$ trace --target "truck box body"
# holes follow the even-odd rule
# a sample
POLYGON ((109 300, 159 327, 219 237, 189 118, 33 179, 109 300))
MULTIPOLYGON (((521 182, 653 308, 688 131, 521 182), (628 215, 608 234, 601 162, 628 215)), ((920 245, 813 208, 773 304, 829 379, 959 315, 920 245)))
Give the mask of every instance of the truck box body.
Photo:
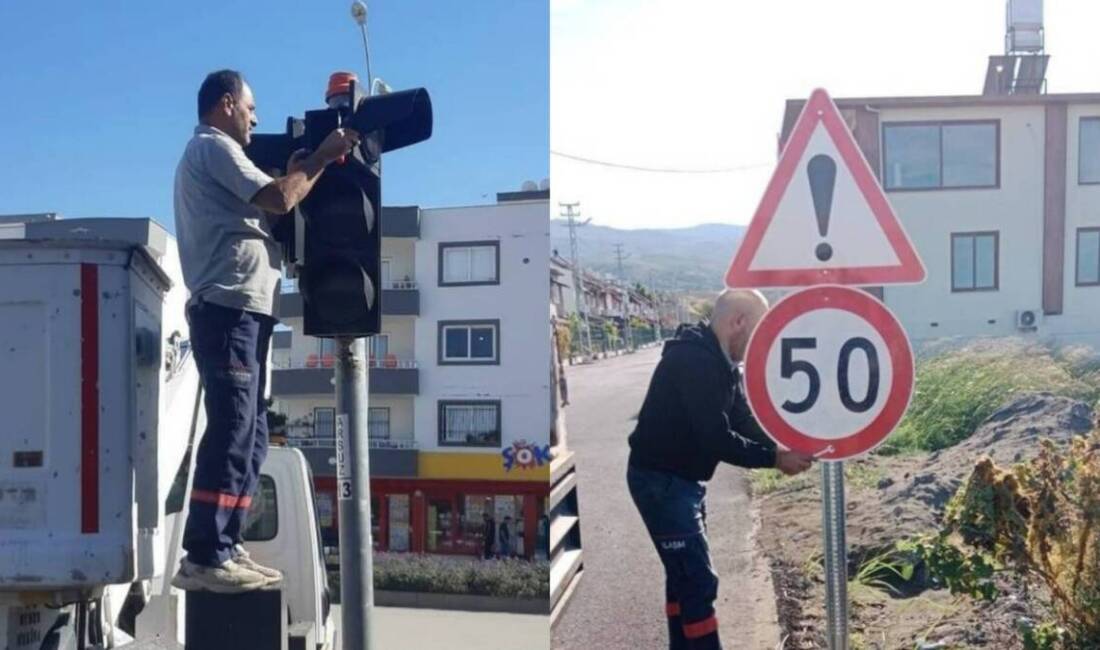
POLYGON ((0 474, 0 590, 52 591, 89 589, 97 585, 128 583, 163 573, 166 543, 163 538, 164 501, 188 443, 198 379, 193 364, 182 363, 187 331, 183 316, 184 289, 168 280, 178 266, 174 247, 165 246, 166 233, 152 221, 132 219, 78 219, 26 224, 24 231, 13 235, 10 228, 0 242, 0 474))

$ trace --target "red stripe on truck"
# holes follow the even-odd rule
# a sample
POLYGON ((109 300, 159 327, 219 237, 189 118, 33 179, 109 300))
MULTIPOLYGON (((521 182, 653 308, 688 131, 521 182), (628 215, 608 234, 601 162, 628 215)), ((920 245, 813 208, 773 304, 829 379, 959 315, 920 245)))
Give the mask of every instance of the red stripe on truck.
POLYGON ((81 350, 81 533, 99 533, 99 392, 98 388, 99 370, 99 336, 98 267, 93 264, 81 264, 80 274, 81 350))

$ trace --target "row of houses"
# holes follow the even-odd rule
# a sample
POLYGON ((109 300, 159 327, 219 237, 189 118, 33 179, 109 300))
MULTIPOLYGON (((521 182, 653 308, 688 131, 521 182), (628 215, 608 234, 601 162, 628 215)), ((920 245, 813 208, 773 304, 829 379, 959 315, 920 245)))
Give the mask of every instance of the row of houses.
MULTIPOLYGON (((369 434, 373 540, 377 550, 477 555, 483 547, 483 513, 490 512, 498 523, 510 516, 517 539, 516 554, 532 558, 545 532, 549 471, 551 333, 545 281, 549 252, 549 191, 499 193, 496 204, 451 208, 385 207, 382 218, 382 332, 369 340, 369 434)), ((334 342, 302 335, 303 301, 292 282, 287 283, 277 312, 282 325, 273 338, 271 381, 274 414, 288 444, 301 448, 309 461, 315 477, 317 508, 326 545, 335 546, 338 540, 335 445, 334 342)))
POLYGON ((679 315, 669 304, 672 298, 658 293, 638 284, 631 285, 620 280, 585 270, 575 274, 571 263, 554 250, 550 254, 549 264, 551 305, 556 318, 573 324, 573 349, 579 353, 583 324, 586 320, 591 333, 594 351, 604 351, 651 342, 659 338, 662 330, 674 329, 679 315), (579 305, 575 285, 578 279, 583 289, 579 305))

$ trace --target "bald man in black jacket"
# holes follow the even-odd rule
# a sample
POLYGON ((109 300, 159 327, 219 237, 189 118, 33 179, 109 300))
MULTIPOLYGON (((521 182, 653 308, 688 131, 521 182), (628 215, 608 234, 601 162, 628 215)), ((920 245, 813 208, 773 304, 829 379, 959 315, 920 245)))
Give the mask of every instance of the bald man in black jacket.
POLYGON ((769 306, 759 291, 726 290, 716 300, 711 321, 683 327, 675 338, 666 342, 661 359, 653 375, 634 432, 628 437, 631 449, 627 478, 630 492, 661 558, 666 574, 666 608, 671 650, 721 650, 713 604, 717 596, 718 578, 711 565, 705 530, 705 485, 721 461, 746 468, 774 467, 791 476, 810 468, 814 458, 805 454, 777 449, 753 417, 742 392, 738 365, 743 358, 751 333, 769 306))

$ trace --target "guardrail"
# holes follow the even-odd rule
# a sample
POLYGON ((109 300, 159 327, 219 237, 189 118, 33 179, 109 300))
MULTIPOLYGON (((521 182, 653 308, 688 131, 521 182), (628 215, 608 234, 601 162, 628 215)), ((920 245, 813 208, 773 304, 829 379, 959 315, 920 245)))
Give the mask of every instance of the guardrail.
MULTIPOLYGON (((404 290, 418 290, 418 283, 413 280, 390 280, 392 281, 382 283, 383 290, 393 290, 397 291, 404 290)), ((299 292, 297 279, 293 279, 283 278, 280 287, 280 293, 285 294, 293 294, 299 292)))
POLYGON ((555 626, 563 614, 583 575, 583 564, 580 525, 580 515, 577 491, 577 473, 572 452, 564 452, 551 462, 551 486, 549 498, 550 518, 550 559, 551 627, 555 626))
MULTIPOLYGON (((371 436, 368 440, 369 449, 415 450, 419 448, 416 440, 411 438, 405 439, 384 438, 371 436)), ((287 437, 287 446, 302 448, 308 448, 335 449, 335 440, 330 438, 307 438, 287 437)))

